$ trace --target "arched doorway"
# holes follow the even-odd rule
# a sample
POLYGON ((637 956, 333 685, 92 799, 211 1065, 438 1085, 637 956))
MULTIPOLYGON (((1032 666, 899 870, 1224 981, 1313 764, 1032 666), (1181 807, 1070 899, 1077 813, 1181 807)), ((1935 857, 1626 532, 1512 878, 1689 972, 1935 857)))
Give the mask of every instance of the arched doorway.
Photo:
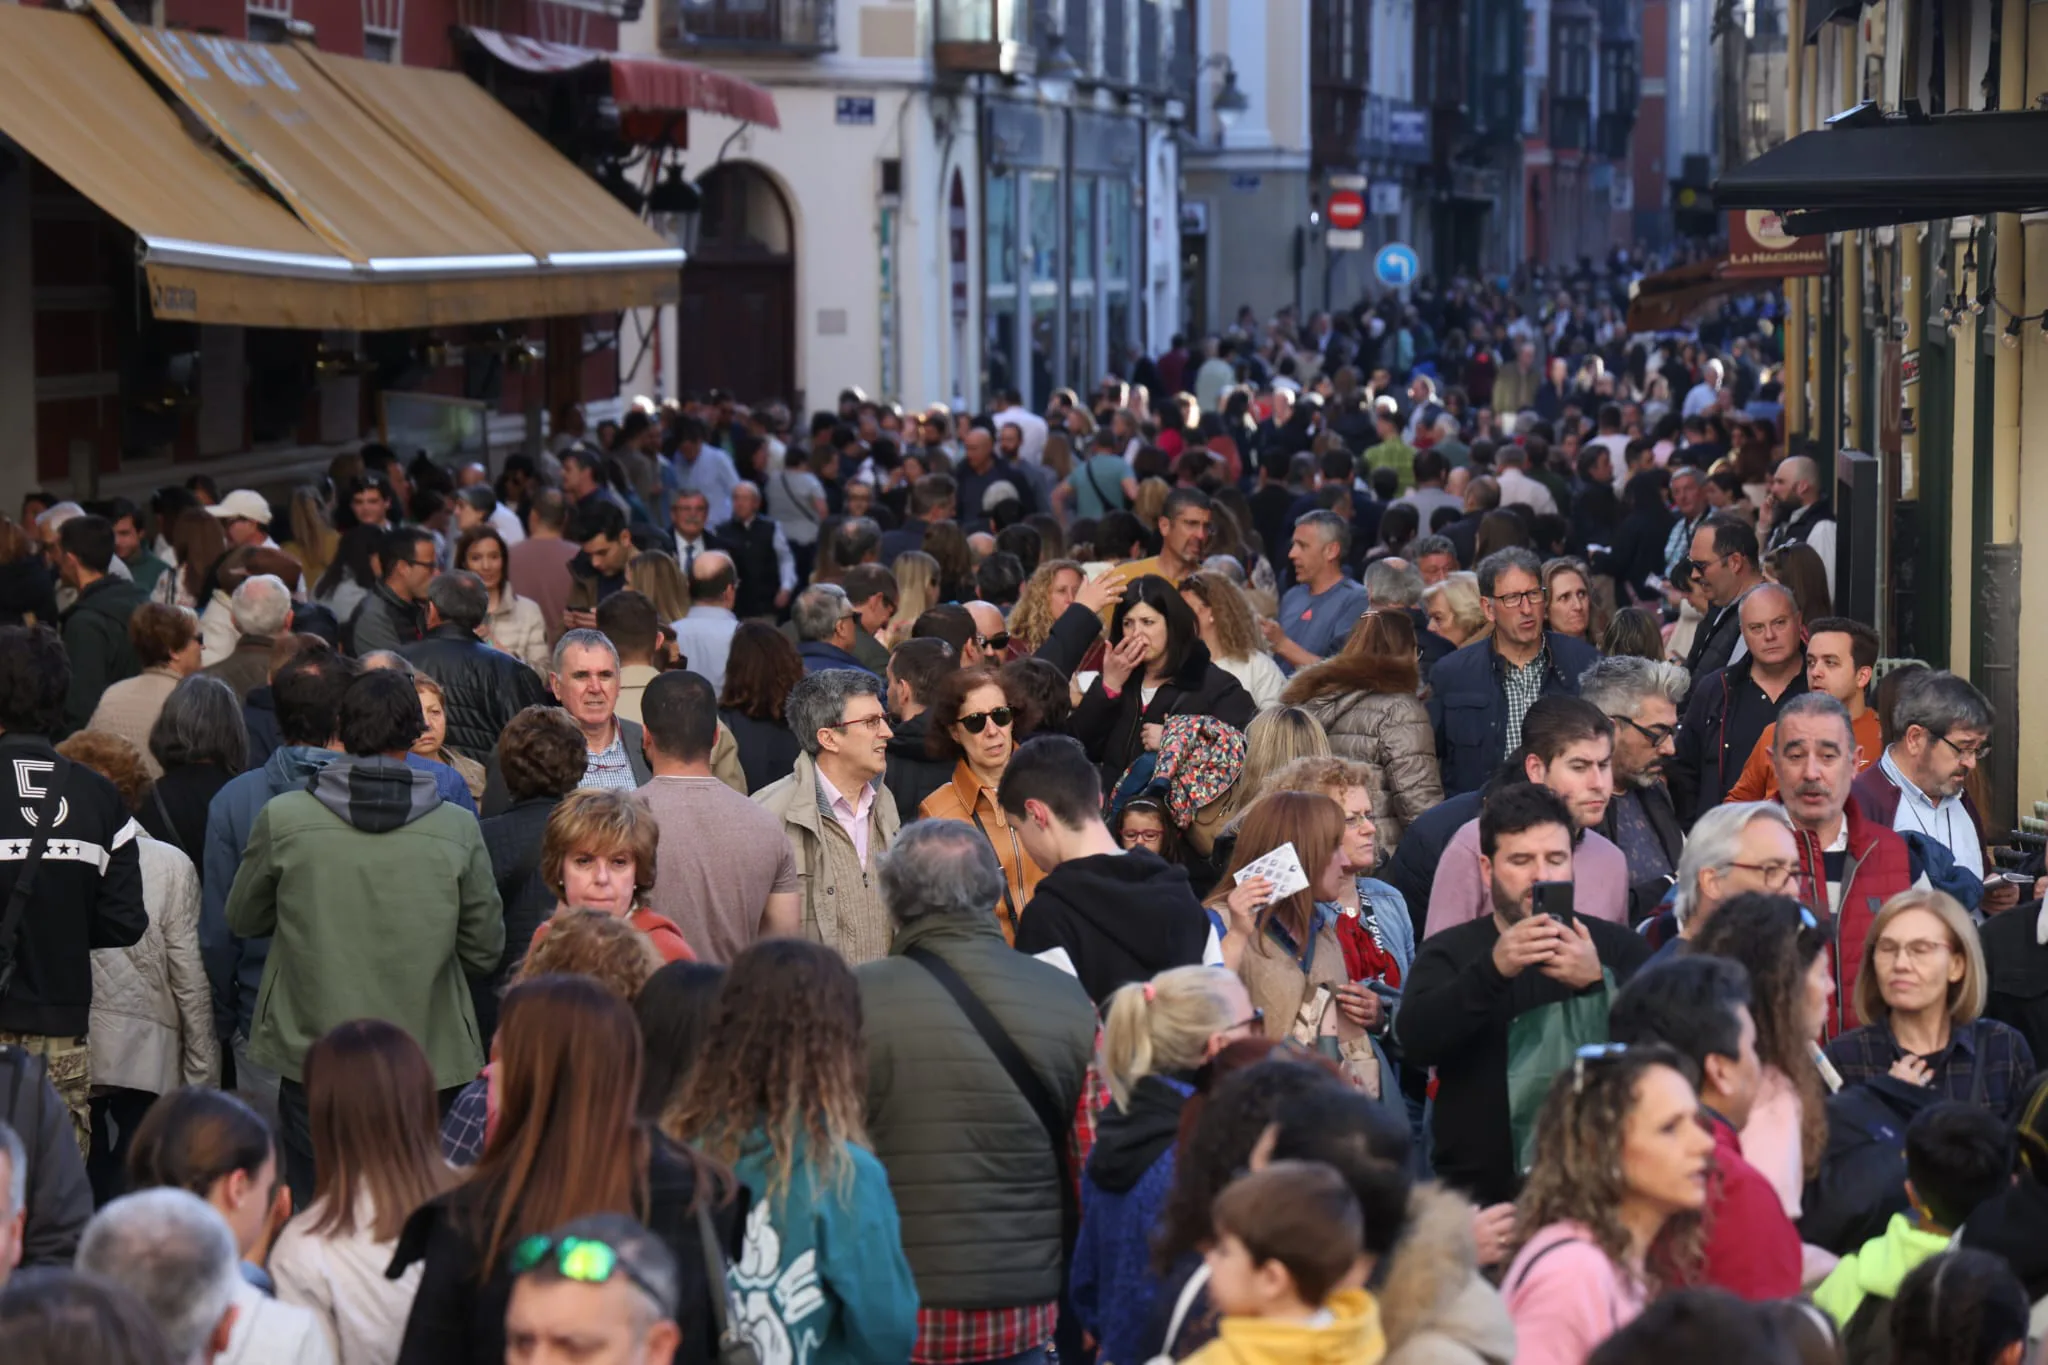
POLYGON ((709 170, 698 183, 703 196, 696 246, 682 271, 677 330, 678 380, 683 391, 725 388, 743 403, 795 399, 795 261, 791 216, 779 188, 761 168, 745 163, 724 163, 709 170))

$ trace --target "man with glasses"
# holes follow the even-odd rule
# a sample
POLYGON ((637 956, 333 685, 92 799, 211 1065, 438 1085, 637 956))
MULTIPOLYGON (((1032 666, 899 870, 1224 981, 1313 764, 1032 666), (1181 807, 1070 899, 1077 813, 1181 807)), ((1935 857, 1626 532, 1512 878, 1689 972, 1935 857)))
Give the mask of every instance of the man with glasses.
POLYGON ((1703 928, 1720 906, 1738 895, 1752 892, 1796 896, 1799 852, 1792 824, 1783 807, 1771 802, 1725 804, 1707 813, 1692 829, 1677 865, 1674 904, 1643 931, 1647 939, 1660 945, 1654 962, 1674 955, 1703 928))
POLYGON ((1748 651, 1729 666, 1694 680, 1669 773, 1677 811, 1687 827, 1727 797, 1763 733, 1787 701, 1808 691, 1800 613, 1789 590, 1772 582, 1755 587, 1742 599, 1736 613, 1748 651))
POLYGON ((1949 850, 1959 871, 1985 881, 1984 912, 1995 913, 2017 904, 2017 888, 2001 879, 1984 880, 1989 870, 1981 817, 1964 788, 1969 774, 1980 763, 1995 721, 1990 703, 1971 683, 1947 671, 1916 670, 1902 686, 1891 715, 1895 740, 1857 780, 1852 790, 1867 816, 1902 835, 1914 833, 1949 850))
POLYGON ((1545 600, 1539 559, 1525 548, 1500 549, 1480 562, 1477 574, 1485 612, 1492 627, 1489 636, 1454 651, 1431 669, 1428 707, 1436 737, 1443 787, 1447 796, 1477 790, 1522 743, 1522 722, 1531 705, 1542 695, 1578 695, 1580 676, 1599 658, 1587 643, 1545 630, 1545 600))
POLYGON ((808 673, 790 692, 785 716, 802 750, 790 775, 755 793, 753 800, 780 817, 798 863, 802 936, 834 948, 853 966, 885 956, 891 942, 891 925, 874 872, 879 858, 894 844, 900 822, 896 802, 882 781, 891 733, 879 678, 862 669, 830 668, 808 673))
POLYGON ((1663 773, 1676 748, 1677 704, 1688 688, 1687 674, 1675 664, 1623 656, 1600 660, 1580 678, 1580 697, 1608 716, 1615 724, 1613 763, 1614 796, 1599 827, 1602 834, 1621 849, 1628 862, 1630 923, 1637 923, 1654 911, 1669 887, 1686 841, 1663 773))
POLYGON ((1822 693, 1808 692, 1787 702, 1778 717, 1773 754, 1784 809, 1792 821, 1799 857, 1796 890, 1785 890, 1833 925, 1836 989, 1825 1032, 1830 1039, 1856 1023, 1850 1013, 1863 947, 1879 907, 1915 882, 1910 853, 1904 841, 1890 826, 1868 816, 1853 793, 1854 733, 1847 712, 1837 700, 1822 693))
POLYGON ((402 527, 385 534, 381 552, 382 578, 366 595, 348 622, 348 648, 359 657, 377 650, 399 651, 424 639, 426 631, 425 601, 429 585, 439 570, 432 535, 418 527, 402 527))
MULTIPOLYGON (((531 1365, 570 1360, 595 1365, 670 1365, 682 1340, 678 1268, 665 1243, 623 1214, 598 1214, 575 1220, 554 1231, 522 1240, 510 1256, 515 1278, 506 1311, 505 1338, 507 1365, 531 1365)), ((693 1321, 691 1340, 711 1335, 709 1323, 693 1321)))
POLYGON ((1711 608, 1708 619, 1700 623, 1686 661, 1687 671, 1696 683, 1707 675, 1740 659, 1746 650, 1738 616, 1738 604, 1749 591, 1765 581, 1760 566, 1758 539, 1753 528, 1738 517, 1718 512, 1704 519, 1691 538, 1692 569, 1704 588, 1711 608))

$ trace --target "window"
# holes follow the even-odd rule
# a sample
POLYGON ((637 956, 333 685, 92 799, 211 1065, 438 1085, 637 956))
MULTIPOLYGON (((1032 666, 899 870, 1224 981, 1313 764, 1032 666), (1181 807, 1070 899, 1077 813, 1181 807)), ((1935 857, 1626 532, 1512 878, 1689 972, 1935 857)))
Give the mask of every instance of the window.
POLYGON ((382 32, 366 28, 364 39, 364 56, 369 60, 396 65, 399 61, 399 35, 395 32, 382 32))
POLYGON ((1012 172, 991 172, 986 178, 984 213, 985 228, 983 262, 985 281, 985 307, 984 388, 1000 389, 1022 382, 1015 364, 1019 297, 1018 224, 1017 179, 1012 172))

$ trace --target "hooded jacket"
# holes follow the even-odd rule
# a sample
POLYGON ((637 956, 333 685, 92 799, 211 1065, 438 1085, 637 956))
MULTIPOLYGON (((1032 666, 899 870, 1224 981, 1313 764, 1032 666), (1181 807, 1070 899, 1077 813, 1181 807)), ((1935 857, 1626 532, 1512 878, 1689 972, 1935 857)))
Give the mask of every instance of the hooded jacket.
POLYGON ((86 586, 62 619, 62 637, 71 665, 71 680, 63 708, 67 732, 85 727, 107 686, 138 674, 142 669, 128 637, 128 622, 135 610, 149 600, 147 594, 128 581, 110 574, 86 586))
POLYGON ((1145 752, 1142 731, 1145 724, 1162 723, 1169 714, 1210 715, 1241 731, 1248 726, 1257 709, 1251 697, 1231 674, 1214 664, 1204 643, 1193 641, 1178 670, 1155 691, 1149 705, 1144 702, 1142 679, 1134 673, 1116 698, 1109 697, 1098 675, 1070 719, 1070 730, 1105 771, 1108 785, 1113 785, 1136 758, 1145 752))
POLYGON ((1390 1256, 1378 1294, 1386 1343, 1385 1365, 1511 1365, 1515 1354, 1514 1325, 1498 1292, 1479 1272, 1473 1229, 1474 1205, 1442 1184, 1420 1184, 1411 1195, 1406 1226, 1390 1256))
POLYGON ((1411 667, 1392 678, 1382 660, 1340 654, 1297 675, 1283 694, 1282 701, 1299 705, 1324 726, 1333 754, 1364 764, 1379 846, 1391 854, 1409 823, 1442 801, 1444 793, 1428 711, 1415 695, 1415 670, 1411 667))
POLYGON ((306 791, 286 792, 261 808, 225 909, 227 928, 242 937, 274 936, 255 1008, 250 1054, 258 1062, 297 1082, 306 1048, 336 1025, 354 1018, 379 1017, 398 1024, 423 1045, 441 1090, 472 1080, 484 1058, 464 971, 481 976, 498 968, 504 944, 504 917, 478 822, 440 800, 431 777, 390 758, 340 756, 319 769, 306 791))
POLYGON ((1014 945, 1022 952, 1038 954, 1057 947, 1065 950, 1083 987, 1098 1005, 1122 984, 1147 980, 1168 968, 1201 964, 1213 927, 1184 870, 1143 849, 1117 854, 1099 854, 1066 860, 1044 876, 1019 920, 1014 945))
POLYGON ((1846 1256, 1811 1295, 1814 1303, 1833 1317, 1838 1326, 1846 1327, 1869 1295, 1892 1300, 1904 1278, 1922 1262, 1948 1249, 1950 1235, 1920 1227, 1908 1213, 1894 1214, 1882 1235, 1865 1243, 1859 1250, 1846 1256))
POLYGON ((887 764, 883 782, 894 798, 898 811, 917 811, 927 797, 951 779, 954 767, 949 761, 928 756, 927 743, 931 713, 926 710, 903 722, 892 722, 892 735, 886 745, 887 764))
POLYGON ((1098 1339, 1100 1365, 1143 1365, 1141 1340, 1151 1319, 1161 1284, 1150 1263, 1150 1239, 1161 1217, 1176 1169, 1175 1141, 1185 1101, 1194 1089, 1184 1076, 1145 1075, 1131 1089, 1128 1108, 1107 1107, 1099 1116, 1096 1140, 1085 1169, 1081 1189, 1083 1215, 1069 1279, 1069 1300, 1085 1328, 1098 1339))
POLYGON ((1182 1365, 1372 1365, 1383 1358, 1385 1345, 1376 1301, 1362 1290, 1339 1290, 1331 1295, 1324 1306, 1334 1320, 1316 1325, 1243 1317, 1224 1317, 1216 1339, 1187 1359, 1182 1365))
POLYGON ((549 700, 538 675, 525 662, 478 640, 472 632, 458 625, 444 624, 401 652, 414 666, 434 679, 443 690, 447 724, 447 748, 482 764, 494 755, 500 735, 513 717, 526 706, 544 704, 549 700))

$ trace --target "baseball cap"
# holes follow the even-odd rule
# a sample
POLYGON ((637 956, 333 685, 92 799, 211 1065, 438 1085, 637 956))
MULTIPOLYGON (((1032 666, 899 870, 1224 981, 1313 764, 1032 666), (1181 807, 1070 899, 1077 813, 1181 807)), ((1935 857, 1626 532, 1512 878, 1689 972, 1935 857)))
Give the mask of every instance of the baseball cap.
POLYGON ((229 493, 217 503, 208 509, 215 517, 223 520, 234 519, 245 519, 267 526, 272 522, 272 513, 269 503, 259 494, 249 489, 236 489, 229 493))

